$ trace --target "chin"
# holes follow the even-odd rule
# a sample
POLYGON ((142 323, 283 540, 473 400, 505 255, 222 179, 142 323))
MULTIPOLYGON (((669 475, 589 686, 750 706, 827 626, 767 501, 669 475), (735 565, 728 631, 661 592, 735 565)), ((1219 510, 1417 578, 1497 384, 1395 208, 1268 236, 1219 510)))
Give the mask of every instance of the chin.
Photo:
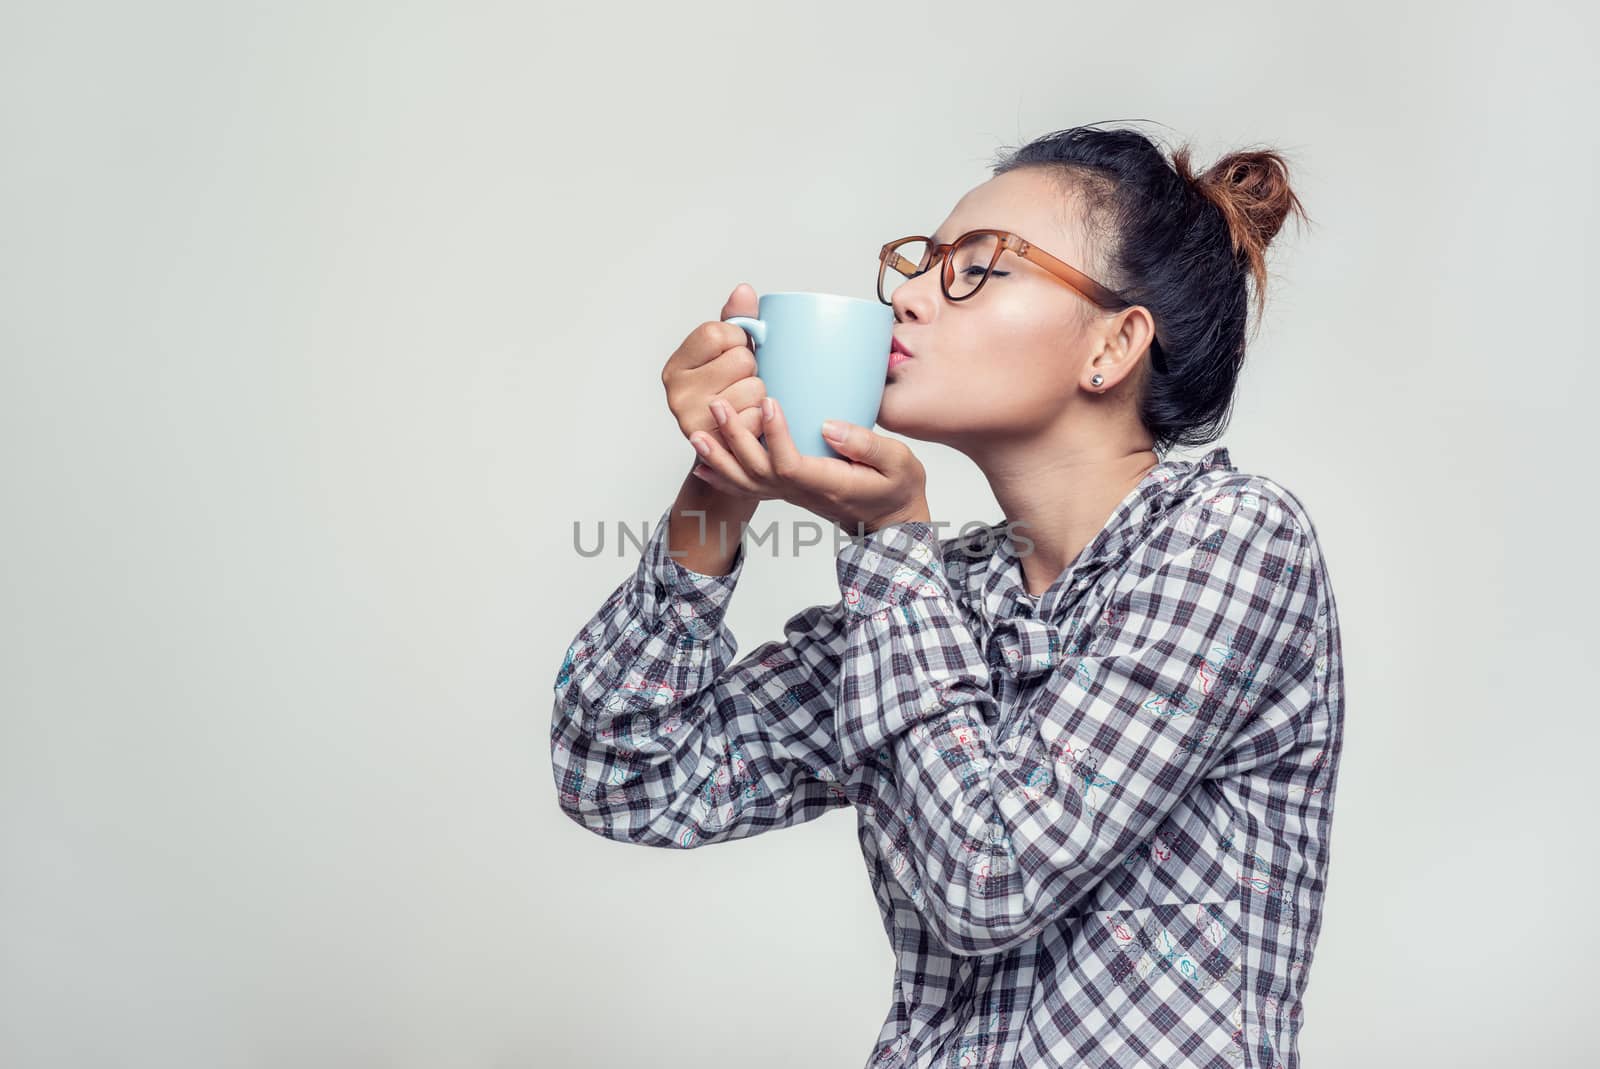
POLYGON ((876 423, 879 428, 914 440, 929 441, 934 440, 934 428, 929 427, 912 413, 907 412, 903 403, 895 403, 886 396, 880 407, 876 423))
POLYGON ((897 433, 903 433, 903 426, 899 418, 898 406, 888 399, 887 390, 885 396, 880 405, 876 421, 878 427, 897 433))

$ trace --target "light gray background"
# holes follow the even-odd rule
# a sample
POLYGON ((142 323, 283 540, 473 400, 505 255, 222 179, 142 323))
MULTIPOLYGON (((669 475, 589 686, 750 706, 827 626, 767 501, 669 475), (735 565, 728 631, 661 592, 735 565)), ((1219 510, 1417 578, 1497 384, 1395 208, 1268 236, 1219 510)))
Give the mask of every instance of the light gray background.
MULTIPOLYGON (((660 365, 737 283, 868 295, 879 244, 936 225, 1000 147, 1076 122, 1147 119, 1144 131, 1196 144, 1200 163, 1259 142, 1285 151, 1314 227, 1279 235, 1269 304, 1226 439, 1238 467, 1274 476, 1302 497, 1317 523, 1343 617, 1349 713, 1324 928, 1305 1006, 1307 1066, 1592 1065, 1595 654, 1592 469, 1584 454, 1594 396, 1591 253, 1596 237, 1594 15, 1580 4, 1081 4, 530 5, 526 4, 8 4, 0 21, 0 384, 4 553, 0 560, 0 1063, 19 1069, 65 1066, 858 1066, 890 1000, 890 958, 847 809, 787 832, 680 854, 605 842, 558 811, 547 751, 553 681, 567 643, 637 558, 576 556, 571 524, 654 522, 692 458, 663 404, 660 365)), ((800 607, 836 598, 830 553, 750 560, 728 619, 748 653, 800 607)), ((936 517, 998 519, 978 472, 951 451, 922 446, 936 517)), ((769 503, 757 519, 804 516, 769 503)))

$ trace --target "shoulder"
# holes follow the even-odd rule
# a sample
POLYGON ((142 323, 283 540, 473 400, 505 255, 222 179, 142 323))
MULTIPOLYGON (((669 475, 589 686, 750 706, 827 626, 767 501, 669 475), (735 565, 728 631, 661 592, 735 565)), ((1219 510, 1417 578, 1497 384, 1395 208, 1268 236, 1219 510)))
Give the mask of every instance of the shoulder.
POLYGON ((1238 530, 1257 532, 1259 537, 1289 538, 1304 546, 1313 547, 1316 541, 1316 529, 1304 502, 1279 480, 1263 474, 1233 470, 1206 472, 1190 483, 1185 492, 1165 513, 1166 526, 1190 525, 1208 521, 1214 523, 1226 517, 1238 518, 1238 530))
POLYGON ((1292 588, 1279 593, 1292 597, 1296 589, 1321 601, 1326 584, 1316 528, 1303 500, 1279 480, 1261 473, 1213 468, 1184 481, 1162 505, 1127 564, 1135 580, 1181 567, 1218 584, 1236 584, 1245 575, 1292 588))

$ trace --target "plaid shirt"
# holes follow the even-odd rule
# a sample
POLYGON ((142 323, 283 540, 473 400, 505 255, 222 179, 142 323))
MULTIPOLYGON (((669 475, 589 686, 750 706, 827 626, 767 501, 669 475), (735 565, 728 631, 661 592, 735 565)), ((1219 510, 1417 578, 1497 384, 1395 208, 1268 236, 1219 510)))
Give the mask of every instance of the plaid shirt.
POLYGON ((1165 459, 1125 496, 1096 538, 1037 600, 1024 591, 1019 560, 1028 528, 999 525, 941 540, 930 523, 903 522, 843 544, 835 560, 842 598, 789 617, 784 634, 740 659, 723 615, 746 558, 741 544, 729 576, 700 576, 667 555, 665 512, 631 576, 615 589, 569 647, 556 681, 550 752, 561 807, 576 822, 607 839, 688 849, 805 822, 834 808, 853 807, 861 849, 897 964, 893 1000, 867 1066, 1297 1067, 1303 996, 1321 919, 1343 719, 1343 677, 1336 607, 1313 526, 1300 501, 1270 478, 1237 472, 1222 446, 1198 460, 1165 459))

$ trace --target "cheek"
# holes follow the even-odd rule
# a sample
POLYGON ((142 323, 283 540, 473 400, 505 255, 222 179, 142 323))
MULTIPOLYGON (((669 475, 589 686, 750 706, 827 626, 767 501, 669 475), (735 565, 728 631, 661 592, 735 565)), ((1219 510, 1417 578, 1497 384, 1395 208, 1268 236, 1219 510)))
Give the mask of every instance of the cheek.
POLYGON ((1054 381, 1061 376, 1075 347, 1076 326, 1058 319, 1041 319, 1037 307, 1019 299, 997 303, 992 315, 987 315, 981 347, 991 355, 990 365, 994 371, 1024 377, 1035 387, 1054 381))
POLYGON ((1021 341, 1046 337, 1059 337, 1062 333, 1077 330, 1060 294, 1025 282, 990 291, 989 286, 974 299, 983 305, 972 310, 974 320, 981 320, 984 332, 1021 341))

